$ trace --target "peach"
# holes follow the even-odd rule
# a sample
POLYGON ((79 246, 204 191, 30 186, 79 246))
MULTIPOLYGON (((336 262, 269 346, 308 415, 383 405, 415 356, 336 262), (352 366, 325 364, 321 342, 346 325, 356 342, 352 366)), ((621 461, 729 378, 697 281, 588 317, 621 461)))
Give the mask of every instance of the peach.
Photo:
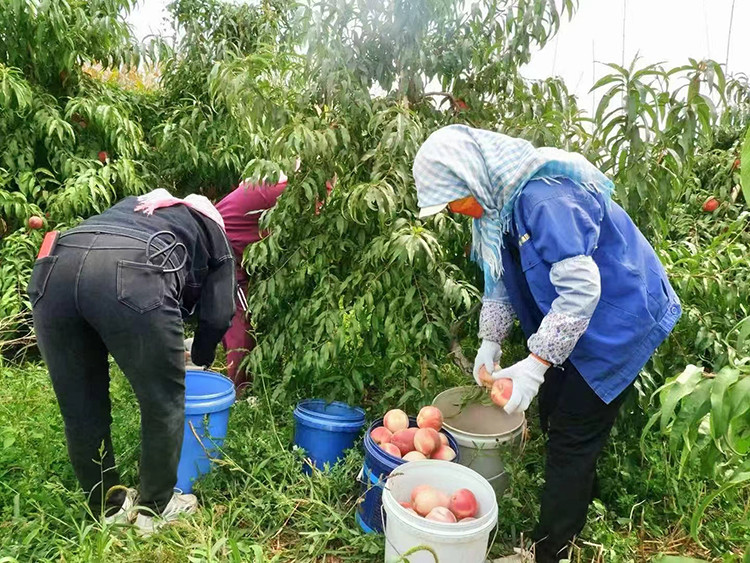
POLYGON ((416 516, 420 517, 420 516, 412 507, 410 503, 406 502, 399 502, 400 505, 408 512, 415 515, 416 516))
POLYGON ((444 433, 440 432, 439 434, 439 438, 442 445, 448 446, 449 444, 448 438, 447 437, 444 433))
POLYGON ((444 507, 440 506, 437 506, 431 510, 425 517, 428 520, 447 523, 454 523, 457 521, 455 515, 451 511, 444 507))
POLYGON ((409 429, 401 430, 393 434, 390 443, 398 447, 402 455, 414 450, 414 436, 418 429, 414 428, 407 428, 409 429))
POLYGON ((431 428, 438 432, 442 428, 443 420, 443 416, 441 412, 437 407, 431 406, 425 406, 420 411, 417 417, 417 424, 419 428, 431 428))
POLYGON ((460 520, 459 523, 466 523, 477 520, 477 518, 472 517, 468 517, 460 520))
POLYGON ((476 497, 469 489, 463 488, 454 492, 450 499, 449 509, 459 520, 471 517, 475 517, 478 511, 478 503, 476 497))
POLYGON ((380 444, 380 448, 387 453, 400 459, 402 456, 400 449, 392 443, 386 443, 381 445, 380 444))
POLYGON ((441 446, 440 436, 436 430, 430 427, 424 427, 426 428, 421 428, 415 433, 414 440, 414 446, 416 450, 425 456, 429 456, 441 446))
POLYGON ((416 497, 420 492, 433 489, 434 488, 429 485, 424 484, 426 485, 420 485, 414 488, 411 493, 410 498, 412 506, 416 497))
POLYGON ((370 436, 374 442, 379 445, 384 444, 390 442, 392 435, 391 431, 383 426, 372 429, 370 436))
POLYGON ((456 455, 455 451, 449 446, 442 445, 431 455, 431 459, 435 459, 442 460, 451 461, 455 459, 456 455))
POLYGON ((486 367, 483 363, 479 368, 479 378, 483 385, 489 387, 491 386, 493 381, 490 373, 486 368, 486 367))
POLYGON ((409 428, 409 420, 407 414, 403 411, 399 409, 391 409, 385 415, 383 421, 384 426, 393 433, 409 428))
POLYGON ((436 507, 441 507, 446 509, 450 503, 450 498, 444 493, 434 488, 430 487, 431 488, 420 491, 415 497, 413 503, 413 507, 416 512, 423 516, 425 516, 436 507))
POLYGON ((428 459, 425 455, 416 450, 406 453, 402 458, 406 461, 416 461, 428 459))
POLYGON ((492 402, 503 408, 507 403, 511 396, 513 388, 513 381, 508 378, 503 378, 496 380, 492 386, 491 395, 492 402))
MULTIPOLYGON (((481 383, 482 381, 483 386, 489 389, 492 387, 494 381, 490 372, 486 369, 485 365, 481 365, 479 369, 479 376, 481 383)), ((500 368, 499 364, 495 363, 494 371, 498 371, 500 368)))

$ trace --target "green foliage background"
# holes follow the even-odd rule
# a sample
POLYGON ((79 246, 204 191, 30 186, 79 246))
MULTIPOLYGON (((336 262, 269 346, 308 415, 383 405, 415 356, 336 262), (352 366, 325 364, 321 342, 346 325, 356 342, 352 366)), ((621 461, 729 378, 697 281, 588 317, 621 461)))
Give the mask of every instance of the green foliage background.
MULTIPOLYGON (((124 20, 135 0, 8 0, 0 11, 0 342, 6 358, 15 358, 32 340, 24 289, 42 233, 27 228, 30 215, 42 216, 46 229, 68 227, 124 197, 164 186, 178 195, 196 191, 218 199, 244 178, 273 178, 283 170, 291 176, 288 189, 263 222, 272 235, 246 250, 245 265, 252 278, 250 300, 258 346, 246 360, 255 377, 255 391, 268 390, 269 405, 289 405, 298 397, 315 395, 361 403, 379 412, 384 404, 416 408, 459 377, 452 349, 472 357, 481 279, 465 252, 471 234, 468 222, 446 214, 418 221, 410 164, 418 147, 431 131, 450 123, 465 123, 527 138, 534 143, 582 152, 615 180, 618 199, 657 249, 683 302, 684 317, 644 371, 619 427, 611 465, 641 476, 644 461, 679 466, 677 474, 664 473, 663 494, 688 478, 747 504, 750 391, 747 366, 750 353, 748 182, 740 189, 749 143, 750 87, 746 76, 727 76, 716 62, 690 60, 674 70, 633 61, 627 68, 616 65, 593 87, 601 101, 593 116, 586 115, 560 80, 526 81, 518 70, 576 11, 574 0, 482 0, 472 3, 447 0, 308 0, 267 0, 250 5, 211 0, 176 0, 170 5, 175 36, 137 44, 124 20), (670 437, 664 452, 652 444, 656 431, 670 437), (713 214, 701 210, 709 196, 721 201, 713 214), (297 156, 303 165, 291 174, 297 156), (335 178, 329 195, 325 182, 335 178)), ((714 550, 729 549, 714 526, 710 532, 714 550)), ((523 341, 515 334, 507 358, 523 353, 523 341)), ((617 510, 628 512, 621 495, 608 497, 617 510)), ((698 538, 702 509, 694 513, 692 532, 698 538)), ((679 513, 676 507, 651 517, 668 519, 679 513)), ((640 492, 636 478, 625 481, 640 492)))

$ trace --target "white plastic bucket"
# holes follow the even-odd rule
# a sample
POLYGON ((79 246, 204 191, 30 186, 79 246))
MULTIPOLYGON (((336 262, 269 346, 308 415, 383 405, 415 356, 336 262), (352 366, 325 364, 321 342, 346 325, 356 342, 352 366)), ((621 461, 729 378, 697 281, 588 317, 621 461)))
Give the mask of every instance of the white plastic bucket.
POLYGON ((493 404, 482 404, 475 402, 467 405, 463 405, 465 394, 477 391, 477 386, 463 386, 449 389, 439 394, 433 401, 433 405, 440 409, 444 417, 444 426, 455 438, 459 446, 460 454, 459 463, 473 469, 489 480, 496 492, 502 495, 509 483, 509 477, 505 471, 503 459, 504 446, 511 444, 521 445, 525 423, 525 417, 523 413, 508 414, 501 408, 493 404))
POLYGON ((407 561, 411 563, 485 563, 487 554, 489 538, 497 523, 498 511, 495 493, 488 481, 476 472, 461 465, 446 461, 426 460, 410 462, 400 466, 389 476, 382 495, 383 507, 385 511, 385 563, 407 561), (467 488, 473 492, 479 504, 479 512, 476 520, 463 523, 444 523, 427 520, 406 510, 398 502, 409 502, 412 490, 423 483, 432 486, 450 495, 458 489, 467 488), (430 548, 435 555, 428 550, 419 547, 430 548))

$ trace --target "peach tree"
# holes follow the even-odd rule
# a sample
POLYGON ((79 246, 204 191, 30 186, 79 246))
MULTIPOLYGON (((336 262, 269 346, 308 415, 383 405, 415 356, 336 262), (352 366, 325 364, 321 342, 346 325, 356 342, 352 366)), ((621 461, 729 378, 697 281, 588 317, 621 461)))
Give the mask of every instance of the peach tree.
MULTIPOLYGON (((250 300, 258 344, 248 360, 254 373, 280 375, 284 384, 274 387, 277 394, 301 389, 357 401, 373 392, 381 399, 400 403, 418 402, 430 393, 452 351, 462 359, 459 341, 475 327, 478 275, 464 249, 470 238, 469 223, 445 215, 423 222, 417 220, 411 163, 422 141, 438 127, 457 121, 487 127, 520 127, 525 112, 541 109, 540 120, 522 125, 528 137, 547 135, 551 144, 573 143, 577 110, 558 81, 533 85, 520 78, 517 67, 529 58, 532 47, 543 45, 559 27, 561 14, 552 2, 482 2, 464 6, 456 2, 422 0, 415 2, 316 2, 295 12, 302 57, 268 48, 265 56, 284 58, 282 64, 270 64, 277 78, 292 86, 293 109, 269 136, 258 159, 250 162, 244 174, 253 178, 275 174, 277 163, 289 173, 292 159, 299 155, 302 163, 276 208, 264 217, 271 236, 246 250, 245 265, 253 278, 250 300), (549 128, 558 116, 572 116, 549 128)), ((241 114, 249 113, 260 100, 249 76, 259 64, 257 56, 226 62, 214 72, 223 78, 220 93, 241 114)), ((260 92, 263 104, 275 101, 260 92)), ((574 6, 564 3, 566 14, 574 6)))
POLYGON ((29 217, 43 217, 45 228, 68 224, 109 206, 124 195, 143 192, 155 177, 146 160, 146 147, 139 109, 142 95, 105 84, 91 76, 95 65, 117 68, 121 65, 136 65, 139 59, 139 50, 121 13, 134 5, 133 0, 112 0, 56 2, 39 2, 35 0, 10 0, 0 11, 0 174, 0 268, 2 277, 0 299, 1 341, 5 341, 7 333, 14 340, 26 314, 25 286, 42 233, 29 230, 29 217))

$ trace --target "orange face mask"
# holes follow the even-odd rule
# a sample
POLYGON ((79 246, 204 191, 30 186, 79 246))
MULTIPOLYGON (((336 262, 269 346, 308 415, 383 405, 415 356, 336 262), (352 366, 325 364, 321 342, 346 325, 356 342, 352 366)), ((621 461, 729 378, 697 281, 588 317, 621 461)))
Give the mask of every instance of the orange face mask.
POLYGON ((450 202, 448 206, 451 212, 466 215, 478 219, 482 217, 484 210, 476 199, 472 195, 464 198, 450 202))

